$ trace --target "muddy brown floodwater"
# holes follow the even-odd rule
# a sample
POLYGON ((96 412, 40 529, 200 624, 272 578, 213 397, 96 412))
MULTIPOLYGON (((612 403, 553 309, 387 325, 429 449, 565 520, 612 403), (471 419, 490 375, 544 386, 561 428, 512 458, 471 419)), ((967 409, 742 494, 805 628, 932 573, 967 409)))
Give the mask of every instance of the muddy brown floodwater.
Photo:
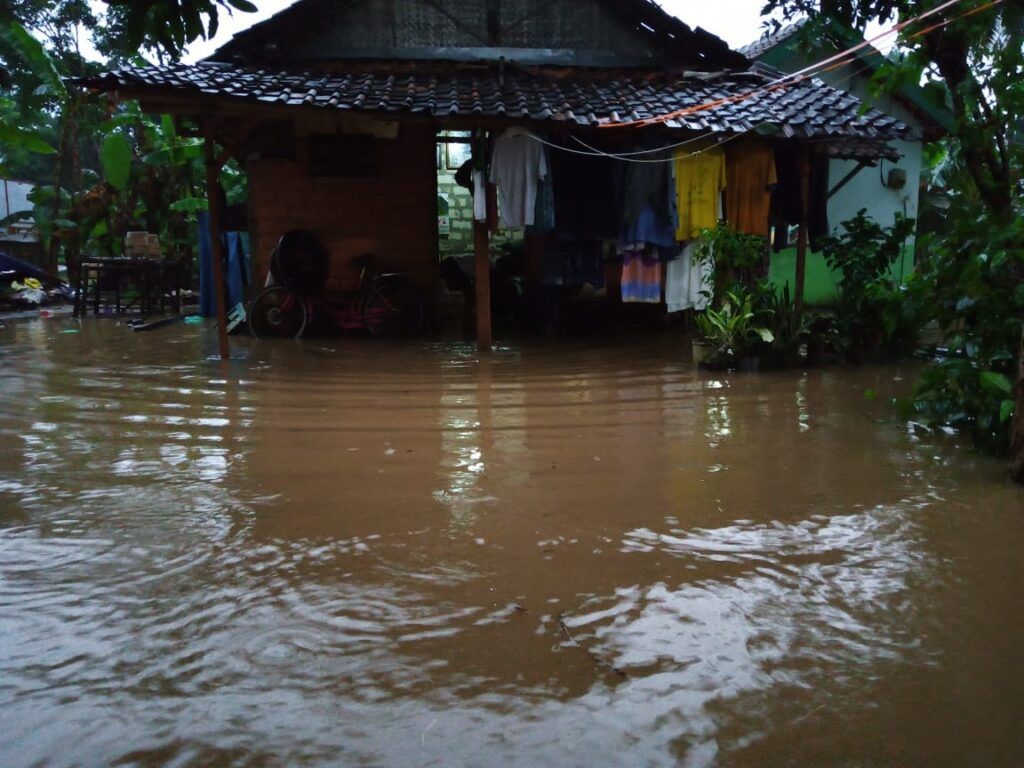
POLYGON ((1024 491, 1004 481, 1003 465, 899 422, 887 400, 909 389, 915 369, 891 366, 750 375, 698 374, 677 337, 509 345, 481 363, 468 345, 359 342, 235 342, 239 358, 225 366, 207 359, 216 347, 210 330, 181 326, 135 335, 108 321, 0 320, 0 761, 3 766, 459 766, 1024 766, 1024 491))

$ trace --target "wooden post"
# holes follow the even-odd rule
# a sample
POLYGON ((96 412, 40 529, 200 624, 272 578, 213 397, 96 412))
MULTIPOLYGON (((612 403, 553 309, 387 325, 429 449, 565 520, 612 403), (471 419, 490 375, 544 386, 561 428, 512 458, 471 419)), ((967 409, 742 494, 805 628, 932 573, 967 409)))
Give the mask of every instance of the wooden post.
POLYGON ((805 287, 806 260, 808 244, 809 196, 809 183, 810 161, 806 148, 801 154, 800 164, 801 205, 802 213, 799 225, 795 271, 794 309, 797 313, 801 313, 804 299, 805 287))
POLYGON ((209 215, 208 219, 210 240, 211 244, 218 333, 219 354, 222 359, 228 359, 230 355, 228 335, 223 271, 224 251, 220 229, 221 215, 218 185, 219 175, 222 165, 216 158, 211 119, 207 118, 203 122, 207 196, 208 200, 209 215))
MULTIPOLYGON (((491 266, 488 229, 486 221, 477 221, 474 216, 473 228, 474 234, 476 326, 477 345, 480 352, 490 352, 492 347, 491 296, 490 284, 491 266)), ((484 144, 482 132, 474 143, 474 153, 482 153, 484 144)), ((482 158, 473 158, 478 161, 474 163, 474 168, 481 169, 485 166, 482 158)), ((490 185, 484 184, 485 195, 491 196, 490 185)))
POLYGON ((486 222, 474 222, 474 228, 475 275, 476 309, 476 331, 478 351, 490 352, 492 345, 490 273, 491 267, 490 258, 489 239, 486 222))

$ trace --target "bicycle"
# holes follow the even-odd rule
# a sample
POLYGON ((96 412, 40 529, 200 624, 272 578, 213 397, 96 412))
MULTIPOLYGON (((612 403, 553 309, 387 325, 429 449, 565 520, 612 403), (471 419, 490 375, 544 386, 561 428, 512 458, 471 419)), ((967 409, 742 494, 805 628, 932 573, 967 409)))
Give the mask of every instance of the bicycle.
POLYGON ((323 294, 323 286, 326 282, 328 261, 326 250, 309 233, 290 233, 280 240, 271 259, 271 284, 255 297, 248 310, 249 330, 255 338, 286 337, 301 338, 316 319, 325 319, 337 330, 365 330, 376 336, 413 335, 422 329, 423 311, 419 296, 400 273, 380 273, 376 271, 374 257, 367 255, 352 258, 359 272, 355 286, 341 301, 332 301, 323 294))

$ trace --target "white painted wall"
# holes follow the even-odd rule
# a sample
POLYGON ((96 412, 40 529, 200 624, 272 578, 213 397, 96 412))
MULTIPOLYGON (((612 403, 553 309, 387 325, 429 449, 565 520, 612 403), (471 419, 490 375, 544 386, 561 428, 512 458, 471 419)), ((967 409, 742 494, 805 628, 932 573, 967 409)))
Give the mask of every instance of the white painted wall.
MULTIPOLYGON (((840 223, 853 217, 862 208, 867 209, 867 214, 882 226, 892 225, 897 213, 917 219, 923 150, 921 141, 895 141, 890 143, 903 155, 897 162, 881 161, 878 167, 863 169, 829 200, 829 227, 834 231, 840 223), (898 190, 887 187, 883 181, 891 168, 900 168, 906 171, 906 186, 898 190)), ((912 126, 918 126, 916 118, 890 95, 872 96, 865 77, 857 77, 851 80, 845 75, 829 73, 823 80, 838 88, 844 88, 864 101, 912 126)), ((857 162, 835 160, 830 163, 829 178, 830 187, 836 185, 857 162)))
MULTIPOLYGON (((882 226, 893 225, 897 213, 917 219, 923 156, 922 141, 893 141, 889 143, 902 155, 897 162, 881 161, 878 166, 864 168, 828 201, 828 224, 833 235, 841 232, 840 223, 853 218, 862 207, 872 219, 882 226), (899 190, 889 188, 884 182, 891 168, 900 168, 906 171, 906 184, 899 190)), ((822 75, 821 79, 832 86, 849 92, 868 104, 914 127, 920 127, 919 119, 890 94, 874 95, 870 82, 863 74, 852 77, 847 67, 822 75)), ((838 275, 829 271, 820 253, 810 253, 807 262, 808 275, 818 275, 818 290, 808 298, 813 302, 830 303, 838 296, 838 275)), ((791 248, 773 256, 772 278, 780 283, 792 279, 796 250, 791 248)), ((914 238, 908 238, 903 257, 893 267, 893 276, 904 279, 912 273, 914 262, 914 238)), ((854 161, 832 160, 829 167, 829 188, 833 187, 858 163, 854 161)), ((785 69, 796 71, 810 66, 816 61, 789 48, 785 69)), ((833 54, 834 50, 818 51, 818 58, 833 54)))

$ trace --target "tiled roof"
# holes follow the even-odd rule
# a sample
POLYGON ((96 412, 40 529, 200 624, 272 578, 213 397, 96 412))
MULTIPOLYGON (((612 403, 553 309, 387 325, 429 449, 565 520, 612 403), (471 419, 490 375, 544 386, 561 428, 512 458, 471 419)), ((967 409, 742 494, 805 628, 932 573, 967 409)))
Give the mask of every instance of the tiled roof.
POLYGON ((766 53, 797 34, 807 23, 809 19, 802 19, 780 27, 775 31, 767 33, 757 40, 738 49, 741 54, 752 60, 757 59, 766 53))
MULTIPOLYGON (((656 0, 594 0, 593 5, 605 7, 633 28, 640 37, 669 53, 672 63, 686 62, 689 68, 702 70, 742 69, 750 64, 745 57, 729 48, 725 41, 700 27, 691 27, 665 10, 656 0)), ((360 3, 337 0, 298 0, 267 19, 237 33, 210 57, 210 61, 233 61, 241 59, 249 63, 265 66, 280 62, 276 57, 309 37, 311 31, 330 24, 334 12, 345 12, 360 3)), ((431 1, 422 4, 433 7, 439 4, 431 1)), ((347 59, 347 54, 340 52, 335 54, 347 59)), ((401 47, 396 45, 396 52, 401 53, 401 47)), ((522 18, 512 26, 526 20, 522 18)), ((558 5, 556 1, 547 5, 558 5)))
MULTIPOLYGON (((264 104, 390 114, 428 115, 437 118, 504 118, 512 120, 590 126, 650 118, 685 108, 747 94, 769 83, 768 77, 755 71, 706 75, 598 69, 529 69, 517 66, 423 66, 392 62, 356 69, 350 61, 342 73, 277 71, 212 63, 128 68, 76 81, 80 85, 103 91, 119 90, 129 97, 169 95, 212 98, 264 104)), ((770 91, 670 120, 666 127, 705 132, 734 132, 772 125, 782 136, 810 138, 848 137, 885 140, 914 137, 914 129, 875 109, 863 110, 859 99, 816 80, 805 80, 786 88, 770 91)))

